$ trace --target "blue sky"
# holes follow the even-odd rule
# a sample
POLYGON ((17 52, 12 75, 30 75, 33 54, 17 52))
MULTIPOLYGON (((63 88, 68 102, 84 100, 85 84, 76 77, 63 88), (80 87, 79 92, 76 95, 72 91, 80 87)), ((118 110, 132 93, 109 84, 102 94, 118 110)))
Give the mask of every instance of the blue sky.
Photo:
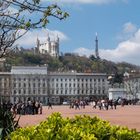
MULTIPOLYGON (((47 27, 47 29, 36 30, 30 32, 19 41, 18 40, 18 44, 26 48, 34 47, 36 40, 37 36, 43 42, 45 42, 48 32, 52 40, 55 38, 57 34, 60 38, 60 52, 66 53, 67 52, 77 53, 80 55, 88 55, 95 54, 94 49, 95 51, 95 33, 98 32, 99 48, 99 54, 101 58, 114 61, 115 62, 126 62, 139 65, 140 55, 139 56, 140 48, 140 15, 139 17, 140 10, 139 6, 140 4, 140 0, 53 0, 53 2, 57 3, 63 10, 67 11, 71 15, 66 20, 62 21, 55 19, 51 19, 50 23, 47 27), (25 41, 26 38, 26 43, 25 41)), ((46 5, 51 0, 43 0, 46 5)))

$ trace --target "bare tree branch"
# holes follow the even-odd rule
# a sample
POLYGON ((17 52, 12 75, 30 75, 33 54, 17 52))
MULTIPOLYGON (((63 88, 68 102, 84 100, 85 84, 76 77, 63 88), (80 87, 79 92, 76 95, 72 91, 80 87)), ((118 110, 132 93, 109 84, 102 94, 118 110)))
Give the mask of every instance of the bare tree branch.
POLYGON ((30 30, 32 29, 46 27, 46 26, 49 22, 49 17, 53 17, 58 19, 60 20, 64 19, 69 16, 68 13, 62 11, 60 7, 55 4, 50 5, 45 7, 46 6, 41 6, 41 4, 40 0, 0 0, 0 44, 0 57, 2 57, 9 53, 12 48, 13 47, 14 47, 16 41, 24 35, 30 30), (34 17, 36 14, 38 18, 34 18, 34 17))

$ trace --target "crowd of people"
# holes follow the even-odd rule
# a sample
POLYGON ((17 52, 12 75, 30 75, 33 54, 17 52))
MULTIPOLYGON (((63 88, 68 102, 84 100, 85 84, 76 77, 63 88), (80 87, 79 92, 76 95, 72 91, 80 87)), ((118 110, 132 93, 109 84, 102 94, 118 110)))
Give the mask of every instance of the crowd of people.
POLYGON ((100 110, 103 109, 108 110, 109 108, 112 109, 114 108, 115 110, 117 105, 117 100, 94 100, 90 101, 82 100, 77 100, 70 102, 70 107, 68 108, 72 109, 70 108, 79 109, 85 108, 86 105, 91 105, 93 109, 94 107, 96 110, 97 106, 100 110))
MULTIPOLYGON (((115 100, 104 99, 92 100, 89 101, 85 100, 78 100, 70 101, 69 104, 69 108, 72 109, 76 109, 74 110, 81 109, 85 109, 86 105, 90 105, 94 109, 98 108, 100 110, 117 109, 117 105, 122 105, 120 106, 135 104, 136 102, 136 101, 124 99, 123 98, 119 98, 115 100)), ((10 111, 15 115, 17 114, 24 115, 29 115, 42 114, 42 103, 39 101, 33 101, 29 99, 27 102, 21 102, 21 101, 17 103, 11 104, 13 103, 7 102, 2 102, 4 103, 0 104, 0 108, 3 108, 10 111)), ((48 102, 48 109, 53 109, 52 107, 52 103, 50 102, 48 102)))
POLYGON ((34 101, 28 100, 27 102, 23 102, 19 101, 19 102, 13 104, 8 101, 9 102, 4 102, 1 104, 1 108, 3 108, 3 109, 11 111, 14 115, 18 114, 23 115, 27 115, 27 114, 29 115, 42 114, 42 103, 38 101, 34 101))

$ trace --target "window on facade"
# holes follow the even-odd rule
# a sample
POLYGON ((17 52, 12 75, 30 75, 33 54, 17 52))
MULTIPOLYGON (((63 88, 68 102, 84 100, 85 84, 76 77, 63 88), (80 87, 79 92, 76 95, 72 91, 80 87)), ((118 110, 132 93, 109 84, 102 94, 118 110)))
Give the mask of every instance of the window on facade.
POLYGON ((57 82, 56 87, 58 87, 58 83, 57 82))
POLYGON ((77 94, 79 94, 79 90, 77 90, 77 94))
POLYGON ((40 83, 38 83, 38 87, 40 87, 40 83))
POLYGON ((19 87, 21 87, 21 83, 19 83, 19 87))
POLYGON ((100 94, 100 90, 98 90, 98 94, 100 94))
POLYGON ((56 94, 58 94, 58 90, 56 90, 56 94))
POLYGON ((61 82, 61 87, 62 89, 63 85, 61 82))
POLYGON ((92 88, 92 84, 90 84, 90 88, 92 88))
POLYGON ((38 94, 40 94, 40 89, 38 89, 38 94))
POLYGON ((16 97, 14 97, 14 102, 16 102, 16 97))
POLYGON ((45 87, 45 83, 43 83, 43 87, 45 87))
POLYGON ((14 87, 16 87, 16 83, 14 83, 14 87))
POLYGON ((23 93, 26 94, 26 90, 23 90, 23 93))
POLYGON ((90 94, 92 94, 92 90, 90 90, 90 94))
POLYGON ((69 83, 69 87, 71 87, 71 83, 69 83))
POLYGON ((14 90, 14 94, 16 94, 16 90, 14 90))
POLYGON ((96 94, 96 90, 94 90, 94 94, 96 94))
POLYGON ((106 80, 102 79, 102 83, 103 82, 106 80))
POLYGON ((45 90, 43 90, 43 94, 45 94, 45 90))
POLYGON ((24 87, 26 87, 26 84, 24 82, 24 87))
POLYGON ((33 83, 33 87, 35 87, 35 83, 33 83))
POLYGON ((25 81, 26 81, 26 78, 22 79, 25 81))
POLYGON ((75 83, 73 85, 75 88, 75 83))
POLYGON ((67 90, 65 90, 65 94, 67 94, 67 90))
POLYGON ((36 92, 35 88, 33 91, 33 94, 37 93, 36 92))
POLYGON ((21 90, 19 88, 19 94, 21 94, 21 90))

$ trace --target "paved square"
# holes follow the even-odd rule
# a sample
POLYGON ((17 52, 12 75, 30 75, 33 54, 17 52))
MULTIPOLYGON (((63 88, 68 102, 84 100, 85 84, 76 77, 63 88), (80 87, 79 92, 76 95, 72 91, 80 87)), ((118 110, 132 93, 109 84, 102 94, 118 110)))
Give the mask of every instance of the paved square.
POLYGON ((48 107, 46 106, 43 107, 43 114, 33 115, 22 115, 19 122, 20 126, 24 127, 27 126, 38 124, 46 118, 51 114, 54 112, 59 112, 65 117, 73 117, 76 115, 84 115, 84 114, 92 116, 97 116, 104 120, 108 120, 112 124, 124 126, 126 126, 131 129, 135 129, 140 132, 140 106, 137 105, 133 106, 123 106, 125 107, 118 106, 116 110, 108 109, 110 110, 104 110, 94 109, 90 106, 86 106, 85 109, 80 109, 74 110, 76 109, 70 109, 69 106, 65 106, 61 105, 63 106, 53 106, 53 109, 48 109, 48 107))

